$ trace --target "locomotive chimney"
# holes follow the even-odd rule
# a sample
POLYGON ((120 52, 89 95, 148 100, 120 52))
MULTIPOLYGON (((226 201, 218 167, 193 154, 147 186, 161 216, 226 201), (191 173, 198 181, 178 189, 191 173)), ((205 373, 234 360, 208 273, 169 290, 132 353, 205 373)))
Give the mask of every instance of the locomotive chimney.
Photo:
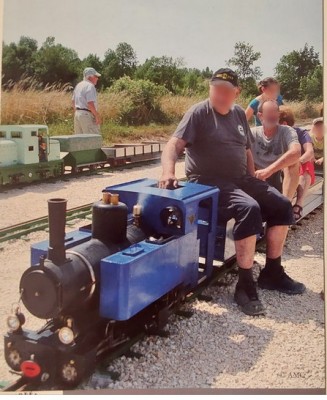
POLYGON ((65 248, 65 234, 66 214, 66 210, 67 200, 59 198, 48 199, 48 209, 49 231, 49 236, 48 259, 54 263, 59 265, 64 263, 66 259, 65 248))

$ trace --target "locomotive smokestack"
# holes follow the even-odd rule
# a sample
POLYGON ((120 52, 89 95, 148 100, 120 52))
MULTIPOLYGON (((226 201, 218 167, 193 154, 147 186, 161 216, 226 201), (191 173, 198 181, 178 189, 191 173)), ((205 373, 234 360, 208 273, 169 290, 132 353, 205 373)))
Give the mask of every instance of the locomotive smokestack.
POLYGON ((65 246, 65 234, 66 214, 66 210, 67 200, 59 198, 48 199, 48 209, 49 231, 49 236, 48 259, 54 263, 58 265, 62 264, 66 261, 65 246))

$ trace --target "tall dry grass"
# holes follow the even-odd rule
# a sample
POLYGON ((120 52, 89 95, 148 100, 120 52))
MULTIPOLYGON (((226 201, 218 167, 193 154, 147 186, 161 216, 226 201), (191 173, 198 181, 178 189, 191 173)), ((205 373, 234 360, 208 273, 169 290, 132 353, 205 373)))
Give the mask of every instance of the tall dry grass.
MULTIPOLYGON (((27 79, 13 85, 10 89, 2 92, 1 124, 61 124, 69 122, 73 120, 73 112, 71 104, 72 88, 68 85, 52 85, 40 90, 39 84, 31 79, 27 79)), ((99 103, 99 109, 104 123, 117 124, 119 125, 120 117, 126 110, 129 106, 130 99, 128 98, 128 94, 112 93, 105 91, 99 93, 98 99, 99 103)), ((182 117, 186 110, 199 101, 204 99, 200 96, 164 95, 160 100, 160 108, 166 118, 167 123, 177 123, 182 117)), ((307 121, 318 116, 321 108, 321 103, 310 103, 303 101, 301 102, 288 102, 294 111, 297 122, 307 121)), ((241 98, 239 104, 246 108, 246 105, 241 98)))
POLYGON ((38 82, 32 79, 25 79, 12 86, 10 90, 2 92, 1 119, 1 124, 47 124, 59 120, 64 120, 72 117, 70 85, 48 85, 42 90, 40 90, 38 82), (28 90, 25 89, 28 84, 28 90))
POLYGON ((313 119, 319 117, 322 109, 323 105, 322 103, 314 103, 306 101, 296 102, 293 101, 289 102, 285 102, 293 111, 294 113, 296 122, 299 121, 304 121, 309 119, 313 119))
MULTIPOLYGON (((11 86, 10 90, 6 90, 2 92, 1 111, 1 124, 47 124, 63 122, 73 118, 72 101, 72 87, 68 85, 50 85, 41 90, 38 83, 33 80, 24 80, 11 86)), ((103 119, 118 122, 121 111, 126 105, 128 101, 126 95, 103 92, 98 95, 99 107, 103 119)))
POLYGON ((190 107, 203 99, 199 96, 190 96, 166 95, 161 98, 160 103, 161 108, 163 112, 166 116, 168 120, 173 121, 178 121, 190 107))

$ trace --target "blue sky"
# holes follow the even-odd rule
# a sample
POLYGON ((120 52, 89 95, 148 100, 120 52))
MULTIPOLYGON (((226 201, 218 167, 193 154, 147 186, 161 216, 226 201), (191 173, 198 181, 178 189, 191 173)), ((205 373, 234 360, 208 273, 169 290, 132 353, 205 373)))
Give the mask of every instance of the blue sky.
POLYGON ((213 70, 225 65, 225 61, 233 55, 234 44, 238 41, 244 41, 253 45, 255 50, 261 52, 261 58, 258 63, 265 76, 273 74, 274 68, 282 55, 293 50, 302 48, 306 42, 318 51, 322 60, 323 33, 322 28, 322 0, 132 0, 4 0, 4 9, 3 40, 7 43, 18 40, 21 35, 33 37, 41 44, 47 36, 54 36, 57 42, 76 50, 81 58, 91 53, 98 54, 101 59, 108 48, 114 49, 119 42, 129 42, 137 53, 139 62, 143 63, 147 57, 164 55, 183 58, 188 67, 196 67, 201 69, 207 66, 213 70))

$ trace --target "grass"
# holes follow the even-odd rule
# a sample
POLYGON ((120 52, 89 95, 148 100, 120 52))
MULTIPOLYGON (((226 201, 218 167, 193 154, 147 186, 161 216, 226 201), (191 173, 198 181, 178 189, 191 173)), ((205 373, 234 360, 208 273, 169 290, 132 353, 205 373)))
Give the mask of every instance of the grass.
MULTIPOLYGON (((167 140, 175 130, 177 124, 161 125, 153 124, 137 126, 132 126, 120 125, 116 123, 108 121, 106 121, 101 125, 101 129, 104 145, 109 146, 115 143, 138 142, 148 140, 167 140)), ((66 121, 48 124, 51 135, 67 135, 73 133, 73 119, 66 121)))
MULTIPOLYGON (((73 112, 71 104, 72 88, 67 85, 63 86, 57 85, 48 86, 44 90, 40 90, 37 82, 31 79, 27 79, 12 86, 11 91, 2 91, 1 124, 47 124, 51 135, 73 134, 73 112), (27 84, 29 88, 25 91, 27 84)), ((172 134, 181 118, 188 108, 199 101, 204 99, 199 96, 180 96, 166 95, 160 98, 160 108, 169 123, 165 124, 151 124, 139 126, 120 124, 120 117, 129 100, 126 94, 104 92, 99 92, 98 101, 103 123, 101 129, 105 145, 122 142, 135 142, 143 140, 166 139, 172 134)), ((321 103, 288 102, 295 114, 297 124, 305 124, 310 123, 312 119, 319 116, 321 103)), ((245 109, 247 103, 240 97, 238 103, 245 109)))

